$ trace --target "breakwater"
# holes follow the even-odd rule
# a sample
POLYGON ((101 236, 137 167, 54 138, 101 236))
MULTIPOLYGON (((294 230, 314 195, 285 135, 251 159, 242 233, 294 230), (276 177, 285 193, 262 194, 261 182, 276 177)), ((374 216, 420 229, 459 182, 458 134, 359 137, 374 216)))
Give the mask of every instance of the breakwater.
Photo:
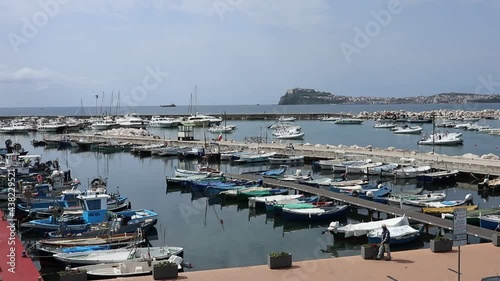
MULTIPOLYGON (((420 164, 424 165, 428 165, 435 169, 446 170, 456 169, 463 173, 470 174, 483 175, 500 176, 500 160, 484 159, 472 157, 452 156, 437 154, 416 152, 415 151, 391 148, 374 148, 370 146, 364 147, 353 146, 349 147, 344 146, 320 145, 295 145, 293 151, 286 147, 289 145, 285 143, 260 143, 260 144, 231 141, 219 141, 218 143, 221 150, 247 150, 252 148, 260 151, 273 152, 288 154, 303 155, 310 161, 325 159, 346 159, 358 157, 370 158, 374 161, 389 162, 394 162, 399 163, 405 158, 411 158, 420 164)), ((147 144, 160 144, 164 143, 174 146, 202 146, 207 143, 203 141, 180 141, 173 139, 162 139, 158 137, 122 136, 112 136, 81 134, 69 134, 70 138, 78 140, 82 139, 96 142, 109 140, 129 142, 140 145, 147 144)))

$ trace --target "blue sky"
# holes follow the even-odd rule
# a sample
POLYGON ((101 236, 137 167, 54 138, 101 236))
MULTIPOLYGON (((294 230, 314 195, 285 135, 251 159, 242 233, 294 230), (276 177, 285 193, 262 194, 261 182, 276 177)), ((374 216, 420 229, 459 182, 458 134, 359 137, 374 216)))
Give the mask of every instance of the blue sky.
MULTIPOLYGON (((79 106, 82 99, 85 105, 95 104, 95 94, 106 94, 106 102, 119 91, 124 105, 155 105, 167 103, 188 104, 190 95, 198 84, 198 104, 275 104, 287 89, 297 87, 310 88, 351 96, 400 96, 429 95, 442 92, 474 92, 479 88, 484 93, 490 92, 493 87, 478 87, 482 76, 500 82, 500 39, 496 30, 500 25, 500 1, 463 0, 451 1, 427 0, 355 1, 299 0, 60 0, 20 1, 0 0, 0 96, 4 97, 1 106, 79 106), (368 44, 356 45, 357 30, 361 30, 369 40, 368 44), (373 14, 389 14, 391 19, 384 22, 376 19, 373 14), (341 46, 347 46, 356 52, 347 55, 341 46), (365 28, 377 28, 369 36, 365 28), (35 32, 25 33, 31 24, 35 32)), ((500 83, 494 83, 493 92, 500 93, 500 83)))

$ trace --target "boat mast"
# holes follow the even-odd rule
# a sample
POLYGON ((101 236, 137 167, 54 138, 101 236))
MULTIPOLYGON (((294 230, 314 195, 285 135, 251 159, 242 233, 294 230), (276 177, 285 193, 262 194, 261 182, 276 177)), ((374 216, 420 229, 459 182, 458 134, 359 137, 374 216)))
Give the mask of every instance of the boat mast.
POLYGON ((432 118, 432 125, 433 129, 432 144, 432 153, 434 156, 435 148, 435 116, 433 112, 431 116, 432 118))

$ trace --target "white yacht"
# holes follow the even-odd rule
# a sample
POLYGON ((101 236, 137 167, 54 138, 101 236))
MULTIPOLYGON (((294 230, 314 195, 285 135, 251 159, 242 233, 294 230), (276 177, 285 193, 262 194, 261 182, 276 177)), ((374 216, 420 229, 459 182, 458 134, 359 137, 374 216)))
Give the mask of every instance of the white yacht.
POLYGON ((9 126, 0 127, 0 133, 12 134, 19 133, 26 133, 28 132, 30 128, 26 125, 23 123, 13 123, 9 126))
POLYGON ((125 117, 118 118, 117 117, 116 122, 119 126, 127 128, 143 128, 147 126, 149 122, 149 120, 145 120, 141 118, 135 113, 129 113, 124 116, 125 117))
POLYGON ((181 121, 178 119, 173 118, 169 117, 153 116, 150 121, 149 124, 150 127, 158 127, 163 128, 174 127, 180 124, 181 121))
POLYGON ((218 117, 215 117, 207 115, 197 113, 194 115, 192 115, 188 117, 186 121, 182 121, 181 123, 186 126, 208 126, 212 124, 217 124, 221 122, 222 122, 222 118, 218 117))

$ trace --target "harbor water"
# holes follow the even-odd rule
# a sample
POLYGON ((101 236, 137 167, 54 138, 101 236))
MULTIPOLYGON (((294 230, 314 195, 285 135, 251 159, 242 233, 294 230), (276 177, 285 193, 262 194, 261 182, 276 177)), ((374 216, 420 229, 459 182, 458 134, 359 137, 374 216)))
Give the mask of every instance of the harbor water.
MULTIPOLYGON (((175 158, 148 157, 140 158, 130 153, 103 154, 73 150, 47 149, 43 147, 32 147, 30 143, 31 139, 40 139, 44 136, 38 132, 22 135, 0 135, 0 140, 3 144, 7 139, 20 144, 32 154, 41 154, 44 161, 57 159, 63 169, 70 169, 74 178, 78 178, 85 188, 89 181, 98 175, 107 178, 109 192, 118 191, 128 197, 133 209, 146 208, 156 211, 159 216, 158 223, 149 238, 154 246, 167 245, 184 247, 185 251, 184 258, 195 266, 192 270, 210 269, 265 264, 268 252, 285 251, 292 253, 294 260, 303 260, 358 255, 364 240, 348 241, 335 241, 331 235, 324 232, 330 222, 319 224, 293 223, 285 221, 280 217, 272 217, 263 210, 255 210, 248 208, 247 202, 236 204, 227 204, 219 198, 210 198, 198 196, 190 191, 166 187, 165 176, 172 176, 176 167, 187 169, 195 169, 199 163, 195 161, 182 161, 175 158)), ((394 146, 400 148, 417 149, 416 136, 396 136, 387 131, 374 130, 370 122, 360 125, 343 126, 317 121, 297 121, 307 133, 305 142, 315 143, 372 145, 381 147, 394 146)), ((446 193, 448 201, 462 199, 469 193, 474 196, 474 202, 482 208, 498 207, 500 203, 500 198, 492 194, 479 194, 476 187, 479 180, 472 179, 450 187, 440 187, 426 186, 427 190, 440 190, 446 193)), ((495 145, 497 137, 465 132, 464 136, 465 142, 464 146, 447 148, 446 153, 460 155, 468 152, 478 154, 494 152, 491 148, 481 150, 481 147, 490 147, 495 145), (472 145, 476 136, 479 146, 472 145)), ((234 123, 238 126, 238 131, 229 137, 240 140, 246 136, 266 132, 268 123, 239 121, 234 123)), ((224 172, 235 174, 252 170, 260 170, 270 168, 266 165, 250 166, 233 166, 229 164, 219 164, 213 166, 224 172)), ((342 224, 352 221, 367 221, 371 220, 366 211, 353 209, 342 224)), ((386 182, 396 191, 412 190, 418 187, 414 180, 396 182, 386 182)), ((403 247, 396 247, 392 250, 428 247, 429 236, 424 235, 419 242, 403 247)), ((174 137, 176 131, 169 129, 152 129, 151 132, 161 137, 174 137)), ((317 172, 313 177, 332 176, 329 172, 317 172)), ((298 167, 304 171, 312 170, 310 166, 298 167)), ((470 242, 479 242, 473 238, 470 238, 470 242)), ((288 173, 292 172, 296 168, 291 168, 288 173)), ((374 183, 380 178, 373 178, 374 183)))

